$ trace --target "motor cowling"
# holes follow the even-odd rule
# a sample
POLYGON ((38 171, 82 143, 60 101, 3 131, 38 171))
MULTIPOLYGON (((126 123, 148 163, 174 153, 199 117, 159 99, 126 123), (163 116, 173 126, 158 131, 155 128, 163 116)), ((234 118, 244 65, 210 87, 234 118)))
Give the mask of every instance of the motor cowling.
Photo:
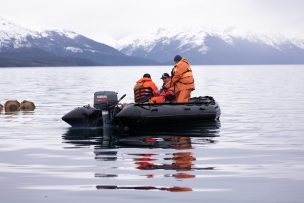
POLYGON ((112 91, 99 91, 94 93, 94 108, 99 109, 103 111, 109 111, 114 108, 114 106, 118 104, 118 100, 117 93, 112 91))

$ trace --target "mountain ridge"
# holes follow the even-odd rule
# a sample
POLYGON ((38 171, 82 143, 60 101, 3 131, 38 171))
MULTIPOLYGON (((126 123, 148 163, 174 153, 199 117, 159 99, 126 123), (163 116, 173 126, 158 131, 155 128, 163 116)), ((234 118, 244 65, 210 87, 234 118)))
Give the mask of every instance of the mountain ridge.
POLYGON ((278 37, 270 37, 266 35, 256 35, 252 33, 245 35, 238 35, 227 32, 222 32, 199 30, 172 31, 164 29, 161 29, 153 33, 143 36, 135 36, 121 41, 116 47, 120 51, 130 56, 137 56, 152 59, 162 63, 168 63, 168 59, 171 59, 174 55, 179 54, 190 59, 191 62, 198 65, 203 64, 291 64, 304 63, 304 40, 292 38, 287 38, 282 36, 278 37))
POLYGON ((138 57, 127 56, 114 48, 105 44, 97 42, 82 35, 71 31, 67 31, 49 30, 41 32, 30 30, 16 25, 11 22, 0 18, 0 54, 2 61, 1 66, 12 66, 15 64, 21 64, 21 66, 36 66, 41 63, 46 65, 54 66, 58 66, 62 65, 67 66, 102 65, 100 66, 113 65, 154 65, 159 63, 152 60, 138 57), (38 54, 37 50, 44 52, 43 58, 38 54), (29 56, 26 52, 33 53, 29 56), (39 61, 40 63, 35 63, 35 61, 39 61), (33 54, 37 52, 37 56, 33 54), (5 56, 6 56, 5 62, 4 61, 5 56))
POLYGON ((139 35, 129 36, 117 42, 114 47, 96 41, 85 36, 72 31, 58 30, 34 31, 17 25, 0 17, 0 67, 7 66, 97 66, 152 65, 172 65, 172 59, 177 53, 184 57, 188 58, 193 65, 210 64, 220 65, 239 64, 304 64, 304 40, 295 38, 288 38, 281 36, 273 37, 251 33, 244 35, 239 35, 229 31, 218 32, 218 31, 198 28, 190 30, 174 30, 160 29, 153 33, 149 33, 145 35, 139 35))

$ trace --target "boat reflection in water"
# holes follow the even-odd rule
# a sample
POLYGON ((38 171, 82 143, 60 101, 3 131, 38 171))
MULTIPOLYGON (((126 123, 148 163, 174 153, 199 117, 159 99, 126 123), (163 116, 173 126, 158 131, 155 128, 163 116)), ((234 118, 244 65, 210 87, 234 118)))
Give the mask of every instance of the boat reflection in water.
MULTIPOLYGON (((118 161, 131 162, 138 171, 147 171, 149 174, 139 175, 147 178, 155 178, 154 170, 170 171, 172 174, 163 174, 162 177, 167 178, 169 177, 181 180, 184 179, 192 179, 196 177, 195 172, 201 170, 213 170, 215 167, 196 167, 195 162, 198 156, 193 153, 193 149, 201 146, 215 143, 215 137, 219 137, 220 127, 220 122, 213 122, 199 125, 194 125, 190 128, 176 128, 167 132, 165 128, 151 129, 139 129, 126 132, 117 131, 117 129, 82 129, 70 128, 63 136, 64 142, 72 144, 77 147, 93 146, 96 161, 118 161), (158 150, 167 150, 165 156, 158 150), (118 159, 122 157, 132 157, 129 159, 118 159)), ((191 187, 183 187, 175 186, 171 187, 155 186, 146 186, 138 185, 134 186, 116 185, 97 185, 96 189, 146 190, 154 190, 176 192, 194 191, 191 187)), ((119 179, 119 174, 111 174, 95 173, 95 178, 112 178, 119 179)), ((159 172, 157 176, 159 177, 159 172)))

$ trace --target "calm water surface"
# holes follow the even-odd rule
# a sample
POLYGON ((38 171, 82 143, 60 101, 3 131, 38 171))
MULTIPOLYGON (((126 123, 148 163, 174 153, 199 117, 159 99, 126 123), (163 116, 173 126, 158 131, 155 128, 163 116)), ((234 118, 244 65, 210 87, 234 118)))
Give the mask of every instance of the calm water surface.
POLYGON ((150 73, 157 84, 161 85, 160 77, 163 72, 170 72, 170 67, 100 67, 76 68, 0 68, 0 104, 9 99, 33 100, 38 108, 33 112, 22 112, 11 114, 0 113, 0 194, 1 202, 86 202, 133 202, 137 201, 154 202, 260 202, 281 202, 292 203, 303 202, 304 194, 304 65, 297 66, 193 66, 196 86, 193 96, 204 95, 212 96, 219 102, 222 112, 220 123, 201 125, 190 130, 178 129, 173 132, 143 132, 127 137, 102 130, 82 129, 78 130, 72 129, 60 119, 63 115, 75 107, 93 102, 94 91, 107 90, 117 91, 121 95, 126 93, 125 102, 132 101, 133 97, 132 89, 134 82, 146 72, 150 73))

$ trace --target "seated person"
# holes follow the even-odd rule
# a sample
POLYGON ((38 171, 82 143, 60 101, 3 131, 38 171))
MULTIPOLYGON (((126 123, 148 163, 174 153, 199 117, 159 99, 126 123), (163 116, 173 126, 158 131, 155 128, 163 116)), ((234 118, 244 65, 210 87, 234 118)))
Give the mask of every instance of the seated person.
POLYGON ((153 97, 155 93, 158 89, 154 82, 152 81, 151 76, 151 75, 147 73, 143 75, 143 78, 142 78, 136 82, 136 84, 134 87, 134 99, 136 103, 143 103, 149 101, 150 98, 153 97))
POLYGON ((149 102, 152 103, 163 103, 166 101, 172 102, 175 101, 175 95, 173 87, 171 87, 171 78, 169 74, 167 73, 163 73, 161 79, 163 80, 163 84, 161 89, 160 90, 160 91, 155 92, 155 96, 150 99, 149 102))

